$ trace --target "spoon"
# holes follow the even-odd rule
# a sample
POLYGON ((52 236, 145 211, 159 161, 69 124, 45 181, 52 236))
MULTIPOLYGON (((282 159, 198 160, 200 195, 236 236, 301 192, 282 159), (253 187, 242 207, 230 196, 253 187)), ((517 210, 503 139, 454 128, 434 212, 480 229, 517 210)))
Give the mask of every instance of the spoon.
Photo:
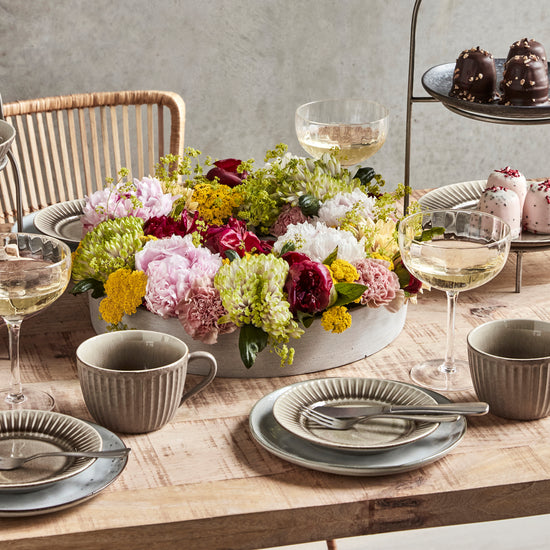
POLYGON ((89 458, 115 458, 127 456, 131 450, 129 447, 120 449, 91 452, 76 452, 66 451, 54 452, 46 452, 40 453, 27 457, 0 457, 0 470, 13 470, 22 467, 26 462, 43 457, 56 457, 61 456, 66 457, 89 458))

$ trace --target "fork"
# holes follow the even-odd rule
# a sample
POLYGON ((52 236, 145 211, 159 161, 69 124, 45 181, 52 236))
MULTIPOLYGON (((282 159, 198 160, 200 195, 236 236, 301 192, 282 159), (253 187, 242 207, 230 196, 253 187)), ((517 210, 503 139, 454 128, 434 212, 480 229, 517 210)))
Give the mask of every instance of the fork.
POLYGON ((113 458, 124 457, 130 452, 131 448, 121 448, 123 449, 84 452, 76 451, 45 452, 26 457, 0 457, 0 470, 12 470, 17 469, 24 465, 27 462, 38 458, 47 457, 56 457, 61 456, 66 457, 89 458, 113 458))
POLYGON ((459 415, 448 415, 438 414, 434 415, 424 414, 399 414, 393 413, 390 415, 386 414, 382 414, 348 418, 335 418, 324 414, 312 409, 304 409, 302 413, 307 419, 323 427, 336 430, 345 430, 350 428, 360 422, 364 422, 374 418, 382 418, 382 417, 403 419, 421 422, 432 422, 436 423, 445 422, 454 422, 458 420, 459 415))

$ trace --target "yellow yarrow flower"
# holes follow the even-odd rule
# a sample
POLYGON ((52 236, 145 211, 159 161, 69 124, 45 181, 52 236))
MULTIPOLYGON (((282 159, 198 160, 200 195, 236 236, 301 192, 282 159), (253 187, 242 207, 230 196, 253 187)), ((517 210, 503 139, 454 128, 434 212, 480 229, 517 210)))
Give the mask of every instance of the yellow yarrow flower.
POLYGON ((200 183, 195 186, 192 198, 198 204, 197 209, 200 216, 209 224, 218 225, 223 225, 229 218, 233 214, 235 209, 243 203, 243 197, 241 192, 224 184, 215 183, 200 183))
POLYGON ((350 327, 352 323, 352 318, 346 307, 342 306, 334 306, 325 311, 322 316, 321 323, 322 327, 328 332, 341 333, 350 327))
POLYGON ((372 258, 386 261, 389 265, 387 266, 390 271, 394 271, 394 265, 392 260, 390 257, 377 253, 373 253, 371 256, 372 258))
POLYGON ((123 268, 116 271, 110 274, 104 286, 107 297, 100 302, 99 310, 101 317, 108 323, 115 325, 120 323, 124 314, 131 315, 136 312, 137 308, 141 304, 146 292, 147 276, 143 271, 133 271, 123 268))
POLYGON ((336 259, 329 267, 334 282, 346 282, 350 283, 354 282, 359 278, 359 274, 356 268, 350 263, 344 260, 340 259, 336 259))

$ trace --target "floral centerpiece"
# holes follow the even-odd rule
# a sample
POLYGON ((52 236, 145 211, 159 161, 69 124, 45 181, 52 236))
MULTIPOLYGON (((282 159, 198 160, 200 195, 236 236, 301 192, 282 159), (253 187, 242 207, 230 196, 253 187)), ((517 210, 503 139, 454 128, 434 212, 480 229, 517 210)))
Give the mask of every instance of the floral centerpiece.
POLYGON ((91 291, 94 298, 101 298, 99 313, 111 330, 125 329, 123 318, 143 308, 163 318, 178 318, 186 334, 206 344, 216 344, 219 335, 238 330, 241 361, 250 368, 264 347, 279 355, 282 366, 294 362, 293 340, 300 338, 312 323, 320 323, 327 332, 340 333, 348 329, 352 322, 351 309, 361 307, 397 310, 420 290, 421 284, 408 273, 400 260, 396 237, 396 204, 405 192, 402 185, 393 193, 381 192, 384 180, 371 169, 360 169, 354 178, 328 153, 318 160, 291 156, 283 144, 266 154, 266 165, 255 169, 253 161, 230 159, 213 162, 208 157, 201 165, 198 151, 188 148, 183 159, 169 155, 160 160, 154 176, 127 182, 128 171, 121 170, 119 182, 109 181, 105 189, 87 197, 82 220, 86 233, 73 257, 73 293, 91 291))

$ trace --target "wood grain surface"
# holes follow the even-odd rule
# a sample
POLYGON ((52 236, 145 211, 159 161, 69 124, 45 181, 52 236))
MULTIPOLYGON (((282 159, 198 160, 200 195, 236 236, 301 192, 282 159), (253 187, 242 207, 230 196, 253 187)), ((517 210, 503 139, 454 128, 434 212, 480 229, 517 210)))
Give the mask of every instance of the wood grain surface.
MULTIPOLYGON (((373 356, 347 366, 310 375, 264 379, 216 379, 211 386, 182 406, 173 422, 152 434, 121 437, 133 449, 127 467, 117 481, 90 501, 64 511, 27 518, 0 518, 0 547, 15 550, 47 548, 66 549, 127 549, 186 548, 199 550, 252 549, 367 534, 550 513, 550 418, 529 422, 506 421, 491 414, 469 419, 466 437, 447 456, 432 464, 407 473, 378 477, 348 477, 309 470, 277 458, 256 444, 248 430, 248 413, 259 399, 276 389, 301 380, 331 376, 375 377, 409 381, 408 369, 415 360, 442 355, 445 343, 445 294, 435 290, 419 296, 418 303, 410 306, 404 331, 392 344, 373 356)), ((38 384, 54 393, 58 411, 91 420, 85 407, 76 374, 75 351, 80 342, 93 335, 85 296, 65 295, 48 309, 22 323, 21 347, 24 382, 38 384)), ((466 335, 473 327, 492 319, 521 317, 550 320, 550 252, 531 252, 523 258, 523 291, 515 293, 515 255, 511 256, 503 272, 491 283, 461 295, 458 304, 456 354, 466 359, 466 335)), ((7 383, 9 366, 6 328, 0 327, 0 379, 7 383)), ((476 400, 473 391, 449 395, 455 401, 476 400)))

